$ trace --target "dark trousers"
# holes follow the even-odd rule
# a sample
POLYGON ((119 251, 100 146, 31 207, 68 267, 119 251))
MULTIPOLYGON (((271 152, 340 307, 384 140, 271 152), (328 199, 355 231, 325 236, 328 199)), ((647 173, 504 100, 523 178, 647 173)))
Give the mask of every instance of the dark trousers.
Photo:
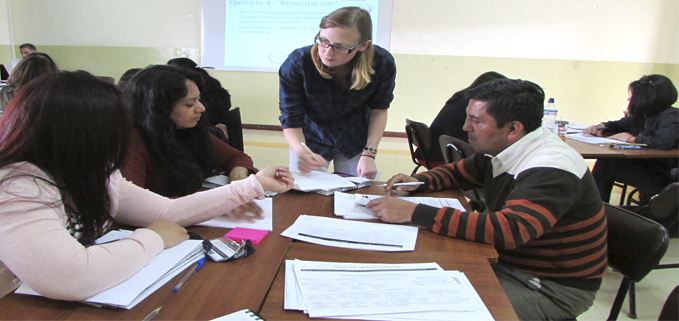
POLYGON ((623 159, 608 158, 597 160, 592 172, 594 178, 603 202, 609 202, 610 196, 614 182, 624 183, 638 189, 640 193, 640 198, 643 202, 652 196, 658 193, 666 186, 671 183, 670 172, 671 165, 662 160, 638 159, 623 159))

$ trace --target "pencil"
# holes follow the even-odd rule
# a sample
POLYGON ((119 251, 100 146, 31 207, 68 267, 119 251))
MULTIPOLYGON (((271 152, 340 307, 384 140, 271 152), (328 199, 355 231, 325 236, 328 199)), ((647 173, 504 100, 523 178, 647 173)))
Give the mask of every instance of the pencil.
POLYGON ((320 161, 317 157, 315 153, 312 152, 314 151, 311 151, 309 147, 303 142, 301 142, 301 145, 310 153, 311 153, 312 156, 315 161, 320 161))

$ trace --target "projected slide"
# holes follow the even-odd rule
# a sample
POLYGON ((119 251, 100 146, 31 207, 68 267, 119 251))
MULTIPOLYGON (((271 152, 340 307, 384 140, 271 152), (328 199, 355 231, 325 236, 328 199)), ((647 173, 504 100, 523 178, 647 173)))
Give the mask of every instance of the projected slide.
POLYGON ((202 66, 208 66, 220 70, 277 71, 290 52, 297 48, 312 44, 319 29, 318 25, 323 17, 336 9, 347 6, 358 6, 370 12, 373 25, 373 42, 382 46, 388 48, 391 7, 391 1, 377 0, 338 0, 334 1, 314 0, 303 1, 265 0, 202 0, 201 4, 202 24, 202 66))

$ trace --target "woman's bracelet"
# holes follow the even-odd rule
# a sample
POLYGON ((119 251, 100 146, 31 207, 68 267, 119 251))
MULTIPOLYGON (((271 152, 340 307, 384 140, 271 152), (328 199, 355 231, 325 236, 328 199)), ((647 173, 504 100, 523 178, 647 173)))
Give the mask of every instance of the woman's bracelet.
POLYGON ((368 157, 369 157, 373 159, 376 159, 376 157, 372 155, 362 154, 361 157, 365 157, 363 156, 368 157))

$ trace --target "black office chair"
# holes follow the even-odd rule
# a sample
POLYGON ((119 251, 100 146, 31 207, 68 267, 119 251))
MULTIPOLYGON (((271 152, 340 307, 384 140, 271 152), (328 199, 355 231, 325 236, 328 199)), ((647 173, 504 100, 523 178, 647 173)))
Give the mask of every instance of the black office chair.
MULTIPOLYGON (((467 142, 458 138, 446 135, 441 135, 439 138, 439 144, 446 163, 454 163, 466 158, 476 153, 472 146, 467 142)), ((463 193, 470 201, 470 205, 474 211, 483 212, 485 209, 485 194, 483 189, 472 188, 471 190, 465 191, 463 193)))
MULTIPOLYGON (((676 238, 679 233, 679 182, 668 185, 659 193, 651 198, 648 204, 643 206, 625 206, 624 208, 648 218, 661 224, 666 228, 670 237, 676 238)), ((636 319, 636 302, 635 283, 631 282, 629 292, 629 303, 630 307, 629 318, 636 319)), ((669 263, 667 264, 658 264, 652 269, 656 270, 660 269, 679 268, 679 263, 669 263)), ((628 205, 631 203, 628 200, 628 205)))
POLYGON ((222 120, 227 129, 229 145, 236 149, 240 151, 244 151, 244 146, 243 137, 241 116, 240 111, 238 106, 229 110, 225 115, 226 119, 222 120))
POLYGON ((421 159, 427 169, 431 169, 431 166, 427 158, 427 156, 432 147, 432 141, 430 129, 426 124, 406 119, 406 124, 405 129, 407 136, 412 161, 416 166, 410 175, 416 174, 418 169, 423 165, 417 159, 421 159))
POLYGON ((623 278, 607 320, 617 320, 622 305, 632 282, 639 282, 655 267, 666 252, 669 242, 669 237, 667 231, 661 224, 629 211, 609 204, 604 203, 605 210, 608 222, 608 262, 610 267, 622 274, 623 278))

